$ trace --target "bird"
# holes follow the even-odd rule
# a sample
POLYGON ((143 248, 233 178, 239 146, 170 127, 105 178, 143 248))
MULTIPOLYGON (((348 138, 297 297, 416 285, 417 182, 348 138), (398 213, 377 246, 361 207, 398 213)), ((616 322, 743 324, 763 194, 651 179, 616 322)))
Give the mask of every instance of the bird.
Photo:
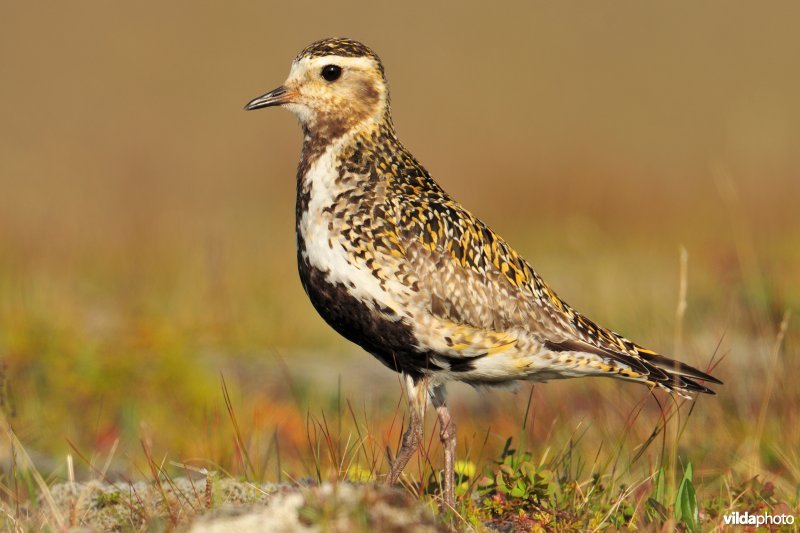
POLYGON ((245 111, 280 105, 293 113, 301 124, 303 139, 296 185, 296 251, 300 281, 313 307, 331 328, 400 374, 409 408, 408 422, 385 482, 396 485, 406 465, 422 442, 424 416, 429 401, 435 410, 445 459, 441 499, 445 506, 455 506, 454 487, 456 428, 446 401, 446 384, 455 380, 476 386, 512 384, 519 380, 535 382, 589 376, 609 376, 658 388, 687 397, 692 393, 715 394, 703 382, 723 384, 710 374, 644 347, 592 321, 558 297, 532 266, 496 232, 450 197, 398 138, 392 117, 387 79, 380 57, 368 46, 350 38, 326 38, 310 44, 294 58, 284 84, 248 102, 245 111))

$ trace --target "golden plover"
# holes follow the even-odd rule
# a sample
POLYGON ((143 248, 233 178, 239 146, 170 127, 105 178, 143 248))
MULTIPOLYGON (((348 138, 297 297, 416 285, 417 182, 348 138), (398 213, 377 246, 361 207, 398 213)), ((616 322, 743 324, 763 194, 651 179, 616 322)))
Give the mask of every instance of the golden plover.
POLYGON ((403 377, 410 406, 409 424, 386 481, 394 484, 421 441, 425 408, 429 398, 438 415, 445 460, 444 502, 454 505, 455 427, 445 402, 445 384, 452 379, 476 385, 590 376, 611 376, 682 394, 693 392, 714 393, 697 381, 722 382, 704 372, 646 349, 582 316, 553 292, 526 260, 489 227, 448 196, 397 138, 391 116, 387 83, 382 62, 372 50, 353 39, 333 38, 312 43, 295 58, 285 84, 247 103, 247 110, 281 105, 297 115, 304 135, 297 177, 296 218, 297 256, 301 282, 314 307, 326 322, 341 335, 360 346, 403 377))

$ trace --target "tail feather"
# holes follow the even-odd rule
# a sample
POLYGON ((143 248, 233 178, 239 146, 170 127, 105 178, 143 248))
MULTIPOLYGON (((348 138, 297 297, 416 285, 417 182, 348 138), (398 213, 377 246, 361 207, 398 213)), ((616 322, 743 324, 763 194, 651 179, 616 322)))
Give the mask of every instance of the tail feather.
POLYGON ((691 366, 676 360, 671 359, 662 355, 647 351, 641 352, 640 350, 641 357, 656 366, 668 372, 682 376, 689 377, 717 384, 723 384, 723 382, 716 378, 691 366))
POLYGON ((610 359, 629 368, 641 376, 633 379, 637 381, 643 381, 676 393, 695 392, 713 395, 717 393, 695 380, 719 384, 723 384, 720 380, 689 365, 634 345, 638 353, 626 353, 590 344, 579 340, 570 339, 557 342, 549 341, 544 344, 547 348, 556 351, 571 351, 589 353, 610 359))
POLYGON ((670 391, 677 392, 695 392, 713 395, 717 394, 713 390, 695 380, 712 382, 718 384, 723 384, 720 380, 688 365, 660 355, 652 356, 639 356, 627 355, 626 359, 637 359, 647 367, 649 371, 647 379, 670 391))
POLYGON ((684 389, 693 392, 698 392, 707 394, 712 395, 716 395, 716 392, 709 388, 691 379, 684 377, 680 378, 684 389))

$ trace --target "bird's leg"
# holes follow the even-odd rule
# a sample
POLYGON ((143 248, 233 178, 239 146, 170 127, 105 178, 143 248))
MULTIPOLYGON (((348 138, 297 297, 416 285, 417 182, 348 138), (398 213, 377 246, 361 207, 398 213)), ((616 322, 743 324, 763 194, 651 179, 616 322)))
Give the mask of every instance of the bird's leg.
POLYGON ((409 422, 408 427, 403 435, 401 446, 391 466, 391 470, 386 482, 390 485, 395 484, 399 478, 405 466, 422 442, 424 415, 428 397, 428 384, 426 379, 415 380, 409 376, 404 376, 409 410, 409 422))
POLYGON ((450 415, 446 402, 446 390, 444 384, 437 384, 432 387, 431 394, 431 399, 437 413, 440 427, 440 438, 443 446, 445 463, 443 484, 445 504, 451 507, 455 506, 454 482, 455 478, 454 467, 456 444, 456 426, 450 415))
POLYGON ((401 446, 396 455, 391 467, 390 473, 386 481, 388 485, 392 485, 396 483, 404 468, 421 443, 422 437, 422 422, 420 416, 413 411, 410 412, 409 425, 403 435, 401 446))

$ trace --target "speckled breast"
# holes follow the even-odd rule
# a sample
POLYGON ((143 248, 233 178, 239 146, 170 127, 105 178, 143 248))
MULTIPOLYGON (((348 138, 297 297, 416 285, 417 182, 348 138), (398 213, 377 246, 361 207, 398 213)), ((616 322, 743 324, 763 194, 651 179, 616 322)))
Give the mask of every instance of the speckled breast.
POLYGON ((373 232, 376 226, 376 192, 370 184, 345 178, 333 165, 320 158, 298 182, 297 213, 297 255, 300 280, 311 302, 322 318, 341 335, 362 347, 392 369, 413 375, 419 375, 430 366, 427 354, 418 351, 409 317, 403 314, 406 291, 402 284, 387 279, 392 269, 392 259, 375 251, 373 232), (384 271, 378 265, 387 265, 384 271))

